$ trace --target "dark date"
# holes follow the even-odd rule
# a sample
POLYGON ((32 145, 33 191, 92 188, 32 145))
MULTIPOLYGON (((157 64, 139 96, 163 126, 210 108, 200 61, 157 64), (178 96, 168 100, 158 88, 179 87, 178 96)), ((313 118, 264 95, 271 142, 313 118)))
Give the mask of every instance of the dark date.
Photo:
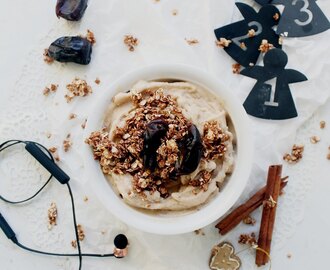
POLYGON ((177 175, 186 175, 191 173, 197 169, 203 153, 203 147, 199 131, 195 125, 191 125, 188 129, 188 133, 179 144, 180 154, 177 166, 177 175))
POLYGON ((48 56, 60 62, 73 62, 79 64, 86 65, 90 63, 92 50, 92 44, 85 38, 77 36, 72 37, 68 36, 66 37, 61 37, 54 41, 49 47, 48 52, 48 56))
MULTIPOLYGON (((183 139, 178 142, 179 152, 178 156, 179 156, 176 166, 175 171, 172 172, 170 176, 171 179, 175 179, 177 176, 189 174, 196 170, 198 166, 202 156, 203 152, 203 147, 200 134, 196 126, 191 124, 188 129, 188 133, 183 139)), ((161 144, 161 139, 165 137, 168 130, 168 126, 166 122, 161 119, 157 119, 148 123, 145 130, 143 135, 144 141, 144 145, 142 155, 144 167, 153 171, 158 167, 157 159, 157 150, 161 144)))
POLYGON ((157 119, 148 123, 144 132, 144 136, 143 159, 143 163, 144 167, 153 171, 156 169, 157 165, 157 150, 161 144, 161 139, 165 136, 168 129, 168 126, 166 122, 161 119, 157 119))
POLYGON ((79 21, 82 17, 87 7, 88 0, 57 0, 56 7, 56 13, 57 17, 61 17, 67 20, 74 21, 79 21))

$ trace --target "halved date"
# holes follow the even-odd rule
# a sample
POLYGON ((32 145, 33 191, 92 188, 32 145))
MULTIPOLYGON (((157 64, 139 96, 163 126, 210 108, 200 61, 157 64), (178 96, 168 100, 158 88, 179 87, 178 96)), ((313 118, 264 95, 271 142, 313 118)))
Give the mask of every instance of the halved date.
POLYGON ((177 166, 177 175, 186 175, 191 173, 197 169, 203 153, 203 147, 200 134, 198 129, 195 125, 191 125, 188 129, 188 133, 179 143, 180 154, 177 166))
POLYGON ((56 9, 56 13, 57 17, 61 17, 68 20, 73 21, 79 21, 82 17, 87 7, 87 4, 88 0, 57 0, 56 9))
POLYGON ((144 145, 142 154, 144 167, 149 169, 152 171, 156 170, 157 164, 157 150, 161 144, 161 139, 165 136, 168 129, 168 126, 166 122, 161 119, 158 119, 151 121, 147 124, 146 129, 144 132, 144 145))
POLYGON ((73 62, 79 64, 85 65, 89 64, 91 58, 92 48, 92 44, 85 38, 78 36, 74 36, 72 37, 68 36, 59 38, 52 43, 49 47, 48 52, 48 56, 60 62, 73 62))

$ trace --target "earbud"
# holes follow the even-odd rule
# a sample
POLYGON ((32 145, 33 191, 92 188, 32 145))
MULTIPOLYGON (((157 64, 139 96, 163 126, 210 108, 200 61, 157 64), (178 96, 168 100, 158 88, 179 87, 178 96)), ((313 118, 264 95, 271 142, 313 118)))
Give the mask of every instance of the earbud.
POLYGON ((118 234, 114 239, 114 243, 115 247, 114 252, 114 256, 117 258, 122 258, 126 256, 128 252, 127 245, 128 247, 128 241, 127 237, 123 234, 118 234))

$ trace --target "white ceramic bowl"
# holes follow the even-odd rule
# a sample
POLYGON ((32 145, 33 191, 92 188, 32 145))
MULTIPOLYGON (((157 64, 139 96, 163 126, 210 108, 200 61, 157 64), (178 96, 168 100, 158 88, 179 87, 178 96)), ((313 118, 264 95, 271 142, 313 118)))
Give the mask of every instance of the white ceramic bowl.
POLYGON ((241 103, 221 82, 209 74, 199 69, 184 65, 179 64, 177 65, 158 65, 142 68, 125 75, 109 86, 109 89, 98 99, 89 116, 85 132, 85 139, 89 136, 92 131, 99 130, 102 126, 105 112, 110 103, 113 96, 120 91, 126 91, 139 80, 174 79, 188 81, 201 86, 214 92, 223 100, 225 108, 231 117, 235 130, 237 138, 237 154, 234 171, 229 180, 219 194, 199 210, 188 214, 179 216, 151 215, 143 213, 125 204, 123 200, 117 196, 109 183, 100 168, 99 162, 94 160, 92 151, 87 144, 84 146, 85 166, 88 172, 88 178, 92 187, 100 200, 109 211, 125 223, 140 230, 151 233, 169 235, 190 232, 203 227, 215 221, 225 214, 234 204, 238 199, 246 185, 250 172, 253 157, 252 156, 253 144, 250 131, 249 120, 241 103))

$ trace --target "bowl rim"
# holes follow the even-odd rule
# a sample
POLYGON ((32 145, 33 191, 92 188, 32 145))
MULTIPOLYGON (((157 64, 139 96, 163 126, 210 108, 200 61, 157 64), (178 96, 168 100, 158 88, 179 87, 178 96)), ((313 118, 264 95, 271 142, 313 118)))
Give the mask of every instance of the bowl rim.
POLYGON ((128 86, 131 86, 140 80, 178 79, 188 81, 206 88, 218 95, 228 113, 229 114, 235 129, 237 141, 235 167, 230 179, 219 193, 199 210, 188 214, 176 216, 166 216, 146 214, 133 208, 125 203, 115 192, 100 169, 99 162, 94 159, 90 147, 86 144, 82 145, 83 150, 84 162, 89 185, 106 208, 116 217, 128 225, 145 232, 164 235, 171 235, 191 232, 210 224, 220 218, 234 205, 241 195, 247 183, 251 171, 253 156, 253 143, 252 134, 250 128, 250 120, 237 96, 231 93, 223 83, 212 75, 198 68, 183 64, 156 64, 137 69, 123 75, 108 87, 109 91, 105 92, 96 99, 95 104, 91 108, 84 132, 84 138, 89 137, 90 133, 101 128, 104 120, 104 116, 113 96, 120 91, 126 91, 128 86))

